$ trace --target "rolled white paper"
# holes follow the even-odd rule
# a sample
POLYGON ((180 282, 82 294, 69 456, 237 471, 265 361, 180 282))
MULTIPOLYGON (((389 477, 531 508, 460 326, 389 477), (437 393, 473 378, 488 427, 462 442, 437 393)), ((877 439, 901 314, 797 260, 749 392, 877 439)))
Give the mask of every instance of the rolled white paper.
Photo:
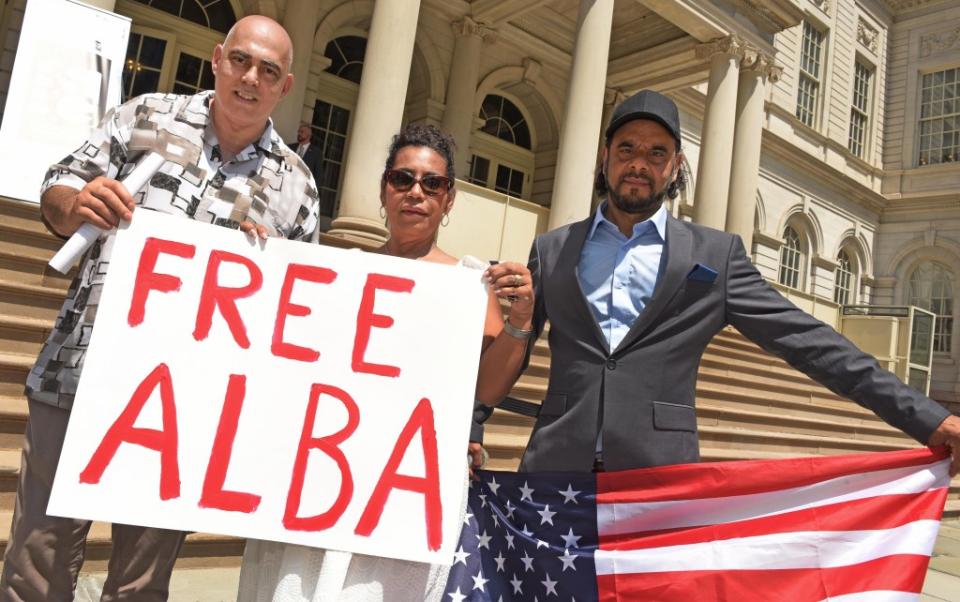
MULTIPOLYGON (((105 231, 89 223, 83 223, 79 228, 50 260, 47 264, 55 270, 64 274, 68 272, 73 265, 105 231)), ((140 191, 160 168, 164 161, 164 156, 154 152, 148 152, 139 163, 122 181, 128 192, 133 195, 140 191)))

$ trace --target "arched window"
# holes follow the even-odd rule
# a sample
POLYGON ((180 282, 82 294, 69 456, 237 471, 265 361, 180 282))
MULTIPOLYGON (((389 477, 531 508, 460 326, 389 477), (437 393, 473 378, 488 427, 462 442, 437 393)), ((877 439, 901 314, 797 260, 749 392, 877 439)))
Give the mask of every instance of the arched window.
POLYGON ((851 303, 855 301, 853 291, 856 284, 856 267, 847 251, 842 249, 838 254, 836 261, 837 265, 835 276, 834 302, 842 305, 851 303))
POLYGON ((364 37, 348 35, 334 39, 327 44, 324 55, 332 61, 326 71, 332 74, 355 83, 360 84, 367 41, 364 37))
POLYGON ((236 23, 236 17, 230 4, 230 0, 134 0, 138 2, 198 24, 204 27, 226 33, 236 23))
POLYGON ((531 141, 529 128, 521 111, 514 103, 502 96, 490 94, 483 101, 480 111, 480 117, 485 123, 480 129, 485 132, 508 142, 529 150, 531 146, 531 141))
POLYGON ((803 255, 800 235, 793 227, 788 226, 784 229, 783 236, 784 243, 781 247, 778 282, 788 287, 797 289, 800 288, 801 280, 800 275, 803 262, 803 255))
POLYGON ((933 351, 947 353, 952 350, 952 340, 953 276, 949 269, 943 264, 932 261, 924 261, 914 269, 909 278, 909 286, 908 303, 933 312, 936 316, 936 325, 934 333, 933 351))

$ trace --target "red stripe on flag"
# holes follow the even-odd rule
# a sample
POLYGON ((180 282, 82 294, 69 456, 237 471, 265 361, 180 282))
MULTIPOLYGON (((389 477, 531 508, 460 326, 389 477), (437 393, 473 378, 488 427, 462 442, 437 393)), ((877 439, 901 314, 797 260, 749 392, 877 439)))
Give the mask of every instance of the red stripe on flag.
POLYGON ((769 534, 802 531, 850 531, 891 529, 919 520, 940 520, 948 492, 946 487, 915 494, 900 494, 853 500, 764 517, 727 523, 683 528, 669 530, 604 536, 600 536, 600 548, 606 550, 645 549, 769 534))
POLYGON ((792 602, 816 602, 828 597, 867 591, 888 590, 917 593, 921 591, 929 560, 928 556, 912 555, 894 555, 855 565, 822 569, 793 569, 706 571, 687 571, 607 575, 598 576, 599 601, 612 602, 627 600, 655 600, 659 602, 683 601, 712 602, 765 602, 771 600, 788 600, 792 602))
POLYGON ((930 464, 948 457, 949 453, 945 445, 934 448, 923 448, 900 451, 791 459, 701 463, 655 467, 623 471, 597 473, 597 504, 622 502, 643 502, 735 496, 799 487, 851 474, 930 464))

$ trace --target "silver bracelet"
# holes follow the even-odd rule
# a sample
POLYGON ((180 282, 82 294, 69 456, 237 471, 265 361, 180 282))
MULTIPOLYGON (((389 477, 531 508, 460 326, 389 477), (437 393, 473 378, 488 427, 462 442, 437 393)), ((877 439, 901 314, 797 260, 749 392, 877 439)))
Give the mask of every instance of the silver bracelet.
POLYGON ((511 324, 509 320, 505 320, 503 331, 507 333, 510 336, 517 339, 526 341, 532 337, 534 332, 532 329, 528 330, 518 328, 511 324))

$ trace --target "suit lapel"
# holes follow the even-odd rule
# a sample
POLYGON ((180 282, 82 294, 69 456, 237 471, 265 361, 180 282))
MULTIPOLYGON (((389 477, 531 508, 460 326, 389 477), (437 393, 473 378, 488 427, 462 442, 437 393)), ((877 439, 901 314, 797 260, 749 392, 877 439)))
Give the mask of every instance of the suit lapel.
POLYGON ((684 282, 687 270, 692 260, 692 238, 688 229, 679 221, 668 215, 666 225, 666 240, 665 244, 666 264, 659 278, 652 297, 650 301, 640 314, 626 335, 618 346, 617 350, 623 349, 632 344, 653 322, 660 314, 674 296, 677 290, 684 282))
POLYGON ((579 273, 579 261, 586 238, 593 220, 593 213, 588 219, 577 223, 571 226, 566 240, 561 249, 556 265, 560 276, 561 290, 569 293, 572 298, 575 308, 584 324, 590 324, 590 329, 598 343, 605 352, 609 354, 609 345, 605 338, 595 317, 589 306, 580 284, 579 273))

